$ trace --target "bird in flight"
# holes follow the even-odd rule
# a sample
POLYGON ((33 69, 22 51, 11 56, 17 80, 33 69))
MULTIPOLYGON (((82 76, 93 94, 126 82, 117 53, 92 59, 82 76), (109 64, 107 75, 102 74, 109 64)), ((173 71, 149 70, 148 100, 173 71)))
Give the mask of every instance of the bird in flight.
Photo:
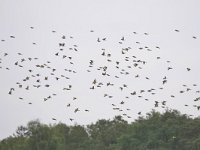
MULTIPOLYGON (((17 53, 13 52, 12 55, 3 47, 0 56, 0 65, 1 71, 7 71, 12 75, 12 71, 19 71, 21 75, 13 74, 13 80, 17 75, 19 78, 15 86, 5 93, 11 97, 15 98, 21 102, 25 102, 35 108, 35 101, 26 102, 28 98, 36 97, 34 95, 40 96, 42 104, 46 106, 50 103, 62 102, 68 112, 74 115, 94 113, 89 108, 91 98, 95 102, 104 103, 114 111, 119 113, 126 118, 133 118, 143 113, 139 108, 137 101, 143 106, 150 104, 153 109, 168 108, 168 101, 166 98, 163 102, 162 95, 168 94, 169 101, 173 99, 172 103, 181 96, 196 94, 200 93, 198 84, 193 84, 188 81, 182 86, 183 82, 178 88, 177 82, 174 82, 173 75, 179 74, 177 65, 168 59, 163 54, 164 48, 158 45, 150 44, 140 38, 150 38, 152 34, 147 31, 140 33, 135 31, 131 32, 131 36, 127 35, 116 37, 117 41, 110 36, 100 35, 97 31, 93 34, 94 30, 87 30, 92 33, 87 33, 92 38, 91 43, 94 47, 90 48, 89 43, 85 49, 84 44, 78 41, 75 35, 67 35, 54 30, 49 30, 50 35, 60 39, 55 41, 55 47, 50 47, 47 55, 43 56, 40 49, 41 43, 39 40, 25 43, 35 50, 38 50, 38 57, 34 57, 23 51, 17 51, 21 49, 16 47, 17 53), (159 73, 152 69, 148 70, 148 68, 155 68, 154 64, 161 67, 159 73), (86 101, 79 99, 79 95, 87 95, 86 101), (177 87, 177 91, 173 89, 173 93, 167 90, 172 87, 177 87), (91 53, 87 54, 87 49, 91 49, 91 53), (86 113, 76 113, 80 111, 86 113), (165 71, 162 72, 162 66, 165 71), (135 115, 132 111, 135 110, 135 115), (86 104, 87 106, 83 108, 86 104)), ((20 40, 20 36, 16 36, 13 34, 7 39, 2 37, 1 44, 3 45, 7 42, 20 40)), ((184 66, 186 74, 190 76, 195 68, 185 63, 184 66)), ((196 104, 195 111, 200 110, 198 103, 200 99, 198 96, 191 100, 196 104)), ((189 103, 181 103, 185 109, 193 106, 189 103)), ((30 26, 31 33, 35 32, 38 27, 30 26)), ((190 36, 190 38, 197 39, 192 42, 198 41, 197 36, 190 36)), ((69 116, 68 120, 72 121, 77 118, 69 116)), ((180 32, 177 28, 172 33, 176 32, 180 32)), ((102 107, 98 104, 97 109, 102 107)), ((56 117, 51 119, 57 121, 56 117)), ((181 33, 185 32, 181 30, 181 33)))

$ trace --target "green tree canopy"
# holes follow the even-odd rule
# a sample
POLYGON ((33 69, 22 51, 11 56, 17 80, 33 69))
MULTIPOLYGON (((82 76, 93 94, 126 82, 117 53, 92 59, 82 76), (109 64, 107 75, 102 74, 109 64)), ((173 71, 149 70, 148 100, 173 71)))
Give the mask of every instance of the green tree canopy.
POLYGON ((111 120, 107 120, 103 119, 99 120, 95 123, 86 126, 77 125, 69 126, 62 123, 50 125, 42 124, 39 120, 35 120, 31 121, 25 126, 20 126, 16 129, 16 133, 11 136, 0 141, 0 150, 73 150, 135 150, 200 150, 200 118, 191 118, 186 115, 183 115, 179 112, 175 110, 167 110, 162 114, 153 110, 144 117, 140 117, 132 123, 128 123, 127 121, 123 120, 122 116, 117 116, 111 120))

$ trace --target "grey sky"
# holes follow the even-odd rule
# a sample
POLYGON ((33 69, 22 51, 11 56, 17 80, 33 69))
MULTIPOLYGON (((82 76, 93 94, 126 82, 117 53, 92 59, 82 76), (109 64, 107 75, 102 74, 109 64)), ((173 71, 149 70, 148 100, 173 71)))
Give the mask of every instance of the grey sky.
MULTIPOLYGON (((123 118, 130 121, 138 117, 137 113, 141 111, 143 115, 154 107, 154 100, 161 102, 167 100, 166 107, 178 109, 183 113, 192 114, 197 117, 199 113, 193 105, 200 105, 199 102, 194 103, 194 99, 200 96, 196 91, 200 90, 199 84, 200 82, 199 53, 200 43, 200 22, 198 14, 200 14, 200 2, 197 0, 129 0, 78 0, 71 1, 67 0, 36 0, 32 1, 22 0, 15 1, 11 0, 0 0, 0 40, 5 39, 5 42, 0 42, 0 56, 2 69, 0 69, 0 117, 1 121, 0 128, 0 139, 12 134, 18 125, 25 125, 28 121, 39 118, 42 122, 49 123, 53 123, 52 117, 57 118, 57 122, 61 121, 70 124, 87 124, 101 118, 108 118, 125 113, 132 117, 131 119, 123 118), (49 83, 52 87, 48 88, 43 87, 38 89, 31 87, 29 91, 17 88, 16 82, 23 83, 24 87, 35 84, 36 77, 27 82, 22 81, 25 77, 31 75, 27 71, 30 67, 36 73, 40 73, 42 78, 49 75, 49 80, 41 84, 49 83), (70 65, 68 61, 54 55, 59 49, 58 43, 66 42, 65 50, 78 44, 78 52, 68 51, 61 53, 73 57, 74 65, 70 65), (70 77, 70 80, 61 80, 57 81, 50 76, 48 70, 35 68, 35 64, 44 64, 47 60, 51 61, 50 66, 57 69, 55 73, 57 77, 63 74, 70 77), (126 69, 127 65, 132 65, 133 63, 123 61, 125 56, 132 58, 133 54, 139 58, 148 62, 141 70, 138 69, 134 70, 126 69), (130 92, 150 89, 151 88, 157 88, 154 96, 147 93, 137 95, 143 95, 141 99, 130 95, 130 92), (95 88, 95 90, 90 90, 94 79, 105 84, 108 82, 115 83, 114 87, 109 87, 95 88), (107 65, 109 69, 107 73, 111 74, 112 77, 104 77, 96 68, 107 65), (120 61, 120 67, 125 69, 131 73, 127 76, 119 74, 120 71, 115 68, 115 61, 120 61), (107 58, 101 56, 102 48, 106 48, 106 53, 111 53, 111 63, 107 62, 107 58), (22 58, 26 59, 23 68, 16 67, 14 63, 22 58), (168 82, 164 87, 164 91, 157 89, 162 86, 162 78, 167 75, 168 82), (187 89, 182 84, 186 84, 192 90, 181 95, 178 91, 187 89), (126 55, 121 55, 121 49, 126 47, 132 47, 126 55), (45 102, 42 99, 54 93, 58 95, 45 102), (114 103, 124 111, 122 112, 114 111, 112 105, 114 103), (62 70, 65 68, 76 70, 76 74, 68 73, 62 70), (122 92, 118 88, 124 84, 128 84, 128 88, 122 92), (139 47, 144 47, 147 46, 153 51, 138 50, 139 47), (34 61, 28 62, 27 57, 38 57, 39 59, 34 61), (94 60, 94 68, 88 68, 90 59, 94 60), (12 86, 17 90, 11 95, 7 94, 12 86), (73 86, 71 91, 62 91, 70 84, 73 86), (102 38, 107 37, 105 42, 97 42, 97 37, 102 38), (111 99, 103 97, 105 93, 114 96, 111 99), (125 40, 121 45, 118 43, 123 36, 125 40), (81 111, 74 114, 74 111, 78 107, 81 111), (136 79, 134 76, 140 73, 140 78, 136 79), (116 75, 120 76, 120 80, 113 77, 116 75), (122 100, 126 103, 123 105, 119 104, 122 100), (190 73, 186 69, 187 67, 191 68, 190 73), (19 100, 18 97, 23 97, 25 100, 19 100), (174 69, 167 71, 169 66, 174 69), (149 77, 151 79, 146 81, 145 77, 149 77), (72 107, 66 107, 69 102, 72 107), (85 70, 91 69, 90 74, 85 70), (175 28, 181 32, 174 32, 175 28), (22 53, 22 56, 17 55, 18 52, 22 53), (8 53, 8 56, 4 57, 4 53, 8 53), (165 63, 168 59, 172 63, 165 63), (78 100, 71 100, 76 96, 78 100), (84 112, 87 108, 91 112, 84 112), (170 95, 175 95, 175 98, 171 98, 170 95), (144 98, 149 98, 149 101, 145 101, 144 98), (66 39, 61 39, 64 34, 66 39), (68 119, 73 118, 73 123, 68 119), (32 25, 35 29, 29 29, 32 25), (192 39, 194 35, 198 39, 192 39), (161 49, 155 49, 157 45, 161 49), (139 45, 134 42, 140 41, 139 45), (127 107, 132 110, 126 111, 127 107), (128 99, 124 98, 127 96, 131 97, 128 99), (30 102, 34 103, 31 105, 27 104, 30 102), (52 33, 53 29, 57 33, 52 33), (94 33, 89 31, 94 29, 94 33), (15 39, 9 37, 13 35, 15 39), (11 70, 6 70, 7 66, 11 70), (196 88, 192 84, 197 84, 196 88), (186 104, 190 105, 188 107, 184 106, 186 104), (31 44, 35 41, 36 45, 31 44), (134 31, 138 33, 135 36, 134 31), (155 58, 159 56, 160 60, 155 58), (73 39, 69 38, 73 35, 73 39), (143 35, 147 33, 150 35, 143 35)), ((156 108, 156 110, 164 111, 161 107, 156 108)))

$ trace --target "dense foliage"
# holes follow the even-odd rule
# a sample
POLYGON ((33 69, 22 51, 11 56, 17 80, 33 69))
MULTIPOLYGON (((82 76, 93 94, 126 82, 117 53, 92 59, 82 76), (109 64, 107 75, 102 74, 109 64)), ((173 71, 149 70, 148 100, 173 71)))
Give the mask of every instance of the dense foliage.
POLYGON ((14 135, 0 141, 0 150, 200 150, 200 118, 191 118, 186 115, 181 115, 178 111, 174 110, 168 110, 162 114, 158 112, 153 111, 148 113, 146 117, 139 117, 137 120, 130 124, 123 120, 121 116, 117 116, 112 120, 98 120, 95 124, 91 124, 85 127, 80 125, 68 126, 61 123, 53 125, 46 125, 41 123, 37 120, 29 122, 26 127, 22 126, 18 127, 14 135))

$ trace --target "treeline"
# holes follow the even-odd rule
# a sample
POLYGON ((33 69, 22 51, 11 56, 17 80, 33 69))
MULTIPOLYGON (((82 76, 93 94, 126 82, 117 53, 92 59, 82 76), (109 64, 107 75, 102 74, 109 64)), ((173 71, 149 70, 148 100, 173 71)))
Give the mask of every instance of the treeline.
POLYGON ((127 123, 127 121, 123 120, 121 116, 117 116, 111 120, 99 120, 94 124, 92 124, 85 126, 76 125, 72 126, 68 126, 62 123, 51 125, 42 124, 37 120, 29 122, 26 126, 22 126, 18 127, 14 135, 0 141, 0 150, 200 150, 200 118, 191 118, 186 115, 183 115, 179 112, 175 110, 166 110, 166 112, 161 114, 161 113, 153 111, 149 113, 144 117, 140 117, 132 123, 127 123))

